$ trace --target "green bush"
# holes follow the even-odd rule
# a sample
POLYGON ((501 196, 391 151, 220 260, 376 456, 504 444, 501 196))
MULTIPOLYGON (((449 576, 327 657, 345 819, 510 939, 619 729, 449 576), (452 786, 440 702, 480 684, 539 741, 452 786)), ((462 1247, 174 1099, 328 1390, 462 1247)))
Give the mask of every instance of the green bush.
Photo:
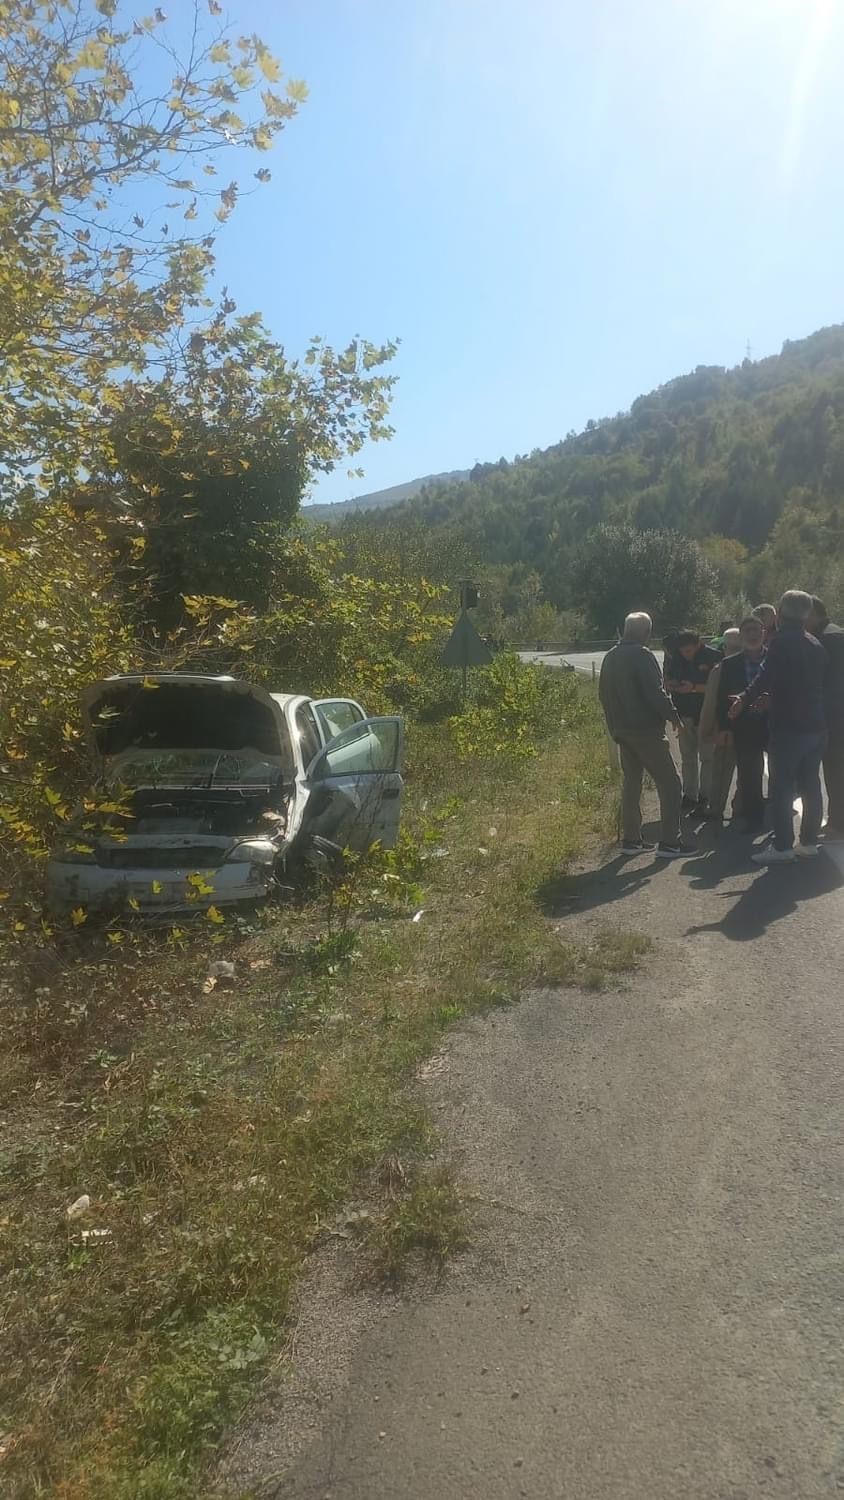
POLYGON ((581 708, 574 674, 562 675, 543 667, 525 664, 514 653, 501 653, 492 664, 473 678, 467 703, 463 711, 449 721, 458 758, 462 761, 475 760, 517 765, 534 756, 543 742, 558 732, 562 725, 579 719, 581 708))

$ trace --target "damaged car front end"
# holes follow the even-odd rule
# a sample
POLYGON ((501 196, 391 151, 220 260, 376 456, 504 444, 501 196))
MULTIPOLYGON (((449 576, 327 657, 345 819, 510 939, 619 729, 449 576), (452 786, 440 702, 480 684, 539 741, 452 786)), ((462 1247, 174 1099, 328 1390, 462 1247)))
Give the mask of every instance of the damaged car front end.
POLYGON ((398 835, 402 790, 402 724, 398 717, 367 718, 359 704, 349 699, 313 700, 300 695, 276 694, 232 677, 164 674, 114 677, 93 685, 82 698, 88 737, 99 761, 98 791, 77 812, 47 864, 47 894, 49 909, 111 912, 125 908, 157 918, 252 904, 268 898, 296 861, 327 868, 346 848, 365 848, 376 841, 391 847, 398 835))
POLYGON ((48 902, 52 909, 75 907, 97 910, 126 906, 144 912, 182 912, 250 903, 270 895, 283 863, 300 797, 293 748, 282 707, 261 689, 226 677, 124 677, 97 684, 86 693, 83 704, 88 730, 99 757, 104 801, 92 798, 79 812, 48 864, 48 902))

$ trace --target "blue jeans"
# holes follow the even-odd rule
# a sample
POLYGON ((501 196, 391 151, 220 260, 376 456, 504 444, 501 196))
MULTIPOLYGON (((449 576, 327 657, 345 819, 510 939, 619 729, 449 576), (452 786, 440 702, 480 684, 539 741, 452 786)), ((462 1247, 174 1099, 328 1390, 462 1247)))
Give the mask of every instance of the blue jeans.
POLYGON ((800 833, 800 843, 812 844, 817 841, 822 823, 823 809, 820 768, 827 737, 822 733, 806 733, 789 729, 776 729, 771 732, 769 745, 770 805, 773 818, 775 848, 779 850, 792 849, 794 842, 794 800, 798 796, 802 799, 803 811, 800 833))

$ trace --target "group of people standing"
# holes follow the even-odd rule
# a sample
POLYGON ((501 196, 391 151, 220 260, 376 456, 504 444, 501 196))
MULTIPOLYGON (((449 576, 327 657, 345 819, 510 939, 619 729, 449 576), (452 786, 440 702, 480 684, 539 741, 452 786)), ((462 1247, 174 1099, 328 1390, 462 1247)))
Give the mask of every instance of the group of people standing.
POLYGON ((622 845, 632 854, 654 847, 642 839, 641 790, 645 771, 653 778, 660 800, 661 836, 655 850, 658 857, 675 858, 694 851, 682 841, 682 813, 721 824, 735 780, 731 825, 751 837, 773 826, 773 842, 751 856, 759 864, 784 863, 817 855, 823 819, 822 764, 828 800, 827 840, 844 839, 844 630, 830 622, 823 601, 800 590, 788 590, 777 607, 759 604, 737 627, 725 621, 712 645, 693 630, 674 631, 665 636, 663 671, 649 647, 652 619, 642 612, 627 616, 622 640, 603 660, 599 690, 609 732, 619 748, 623 774, 622 845), (680 780, 666 734, 667 723, 677 731, 682 772, 680 780), (795 798, 803 800, 799 840, 794 837, 795 798), (768 759, 769 793, 767 812, 763 792, 766 754, 768 759))

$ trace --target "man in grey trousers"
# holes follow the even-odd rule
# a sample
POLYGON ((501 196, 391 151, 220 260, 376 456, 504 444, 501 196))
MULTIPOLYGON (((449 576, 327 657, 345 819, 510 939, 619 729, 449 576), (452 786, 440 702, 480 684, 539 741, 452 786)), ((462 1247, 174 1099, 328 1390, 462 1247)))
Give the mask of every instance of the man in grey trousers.
POLYGON ((666 721, 679 729, 680 717, 664 686, 658 662, 647 646, 652 630, 652 619, 643 612, 627 616, 622 641, 608 652, 601 666, 599 694, 611 737, 619 745, 623 775, 622 805, 623 849, 633 854, 652 847, 642 840, 641 795, 644 771, 651 775, 660 798, 661 837, 655 853, 662 858, 677 858, 691 851, 682 845, 680 829, 682 787, 666 735, 666 721))

